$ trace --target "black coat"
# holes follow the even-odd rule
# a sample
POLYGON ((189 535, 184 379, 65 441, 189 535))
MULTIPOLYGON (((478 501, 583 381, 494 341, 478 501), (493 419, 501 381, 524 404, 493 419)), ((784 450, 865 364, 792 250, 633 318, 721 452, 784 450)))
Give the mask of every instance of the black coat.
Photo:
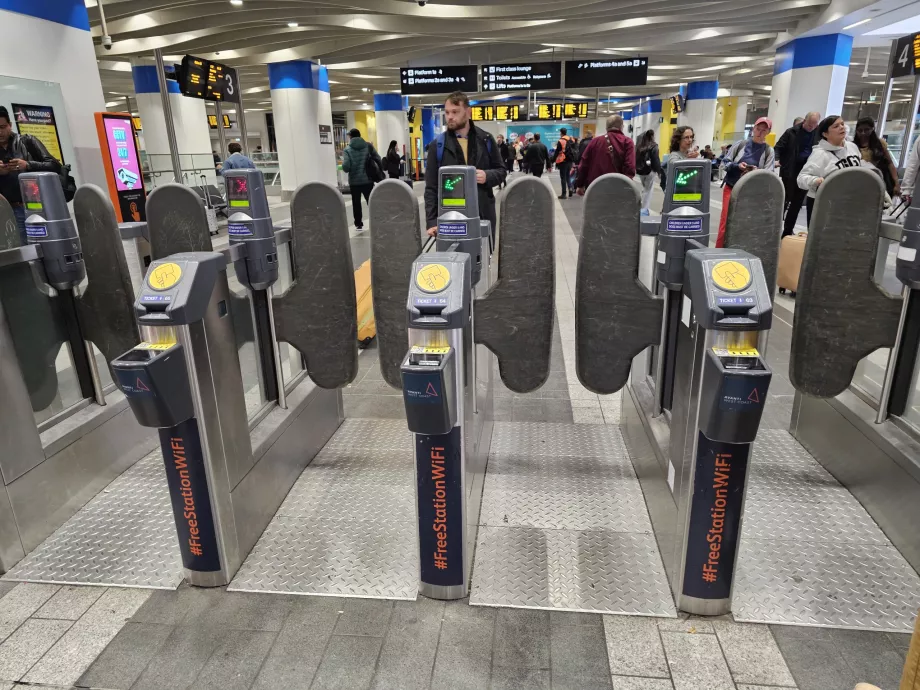
POLYGON ((495 208, 493 187, 497 186, 505 180, 507 173, 500 156, 499 147, 490 133, 476 127, 470 122, 468 147, 469 161, 465 161, 455 134, 449 130, 445 133, 443 156, 439 164, 437 150, 437 138, 430 143, 428 147, 425 174, 425 200, 427 228, 435 227, 437 223, 438 185, 438 173, 440 166, 463 165, 471 165, 486 172, 486 183, 478 185, 478 198, 481 218, 492 220, 494 233, 495 208))
POLYGON ((390 178, 398 178, 400 173, 400 164, 401 160, 399 154, 396 150, 392 149, 388 151, 385 159, 386 171, 390 178))
POLYGON ((549 162, 549 155, 547 147, 540 141, 535 141, 529 145, 524 153, 524 161, 530 170, 541 167, 546 168, 549 162))
POLYGON ((804 160, 800 166, 798 162, 799 152, 799 134, 803 126, 801 123, 787 129, 777 142, 774 148, 775 158, 780 165, 780 176, 787 187, 797 188, 796 178, 804 165, 804 160))

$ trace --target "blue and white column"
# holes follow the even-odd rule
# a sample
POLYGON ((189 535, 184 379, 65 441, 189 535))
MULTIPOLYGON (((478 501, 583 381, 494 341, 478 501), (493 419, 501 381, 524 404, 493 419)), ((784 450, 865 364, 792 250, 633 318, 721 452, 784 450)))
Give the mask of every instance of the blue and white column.
POLYGON ((422 112, 422 141, 423 149, 427 151, 428 145, 440 134, 442 129, 441 122, 441 110, 433 108, 424 108, 422 112))
POLYGON ((401 155, 405 147, 406 154, 410 156, 407 112, 408 108, 408 97, 404 97, 397 93, 380 93, 374 95, 374 104, 376 119, 377 148, 381 155, 385 154, 391 141, 396 140, 397 144, 397 149, 401 155))
MULTIPOLYGON (((188 170, 191 177, 204 173, 212 183, 216 176, 213 166, 212 145, 204 100, 182 96, 177 81, 167 80, 166 84, 173 118, 177 146, 183 171, 188 170), (203 171, 192 173, 193 169, 203 171)), ((156 66, 147 62, 132 63, 132 72, 139 115, 143 124, 144 148, 149 157, 152 169, 163 174, 157 179, 158 184, 175 181, 170 157, 170 152, 156 66)), ((187 184, 198 184, 197 179, 188 179, 187 184)))
POLYGON ((327 68, 307 59, 268 64, 274 122, 282 184, 282 200, 289 200, 297 188, 304 183, 318 181, 335 186, 337 181, 335 149, 332 134, 332 116, 329 81, 327 68))
POLYGON ((637 140, 646 130, 651 129, 657 132, 660 122, 662 107, 662 100, 658 99, 644 98, 634 109, 633 128, 634 126, 633 138, 637 140))
MULTIPOLYGON (((630 136, 630 127, 632 126, 634 130, 636 113, 635 109, 627 111, 621 111, 621 115, 624 121, 624 126, 623 130, 625 135, 630 136)), ((606 133, 603 130, 601 133, 602 134, 606 133)))
POLYGON ((688 83, 686 91, 686 106, 684 111, 678 115, 678 126, 689 126, 693 128, 695 137, 695 145, 702 149, 707 145, 713 145, 715 133, 715 120, 719 85, 719 81, 699 81, 688 83))
POLYGON ((812 111, 818 112, 823 117, 834 114, 841 115, 854 37, 843 34, 829 34, 827 35, 799 38, 783 45, 777 50, 774 68, 769 113, 775 132, 779 134, 792 125, 794 119, 812 111))

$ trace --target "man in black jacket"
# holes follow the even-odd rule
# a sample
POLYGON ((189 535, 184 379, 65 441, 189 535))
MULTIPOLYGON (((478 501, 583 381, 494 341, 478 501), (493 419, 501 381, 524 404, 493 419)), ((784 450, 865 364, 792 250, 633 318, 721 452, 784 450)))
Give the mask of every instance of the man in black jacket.
POLYGON ((493 188, 505 180, 507 173, 500 156, 499 148, 491 134, 474 126, 470 118, 470 104, 467 96, 461 92, 454 92, 446 98, 444 111, 447 124, 447 131, 429 144, 425 174, 425 200, 428 235, 435 235, 437 231, 439 167, 454 165, 470 165, 476 168, 480 218, 491 221, 493 246, 497 223, 493 188), (440 137, 443 137, 443 149, 439 161, 438 146, 440 137))
POLYGON ((547 147, 542 143, 539 132, 533 135, 533 140, 529 145, 524 155, 524 159, 529 173, 541 178, 548 165, 549 159, 549 155, 547 147))
POLYGON ((807 195, 807 190, 799 189, 796 179, 810 156, 813 144, 814 131, 822 117, 816 112, 809 112, 802 122, 786 130, 774 148, 776 161, 780 167, 780 175, 785 188, 785 218, 782 236, 792 235, 797 218, 807 195))
POLYGON ((4 106, 0 106, 0 194, 12 205, 23 247, 27 242, 25 227, 25 213, 19 185, 19 174, 23 172, 58 171, 58 163, 39 140, 30 136, 24 137, 13 132, 8 110, 4 106))

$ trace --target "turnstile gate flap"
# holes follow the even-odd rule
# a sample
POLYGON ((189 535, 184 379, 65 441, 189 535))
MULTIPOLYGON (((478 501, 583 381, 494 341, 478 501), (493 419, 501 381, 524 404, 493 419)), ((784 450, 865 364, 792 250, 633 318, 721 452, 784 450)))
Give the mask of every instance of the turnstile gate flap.
POLYGON ((592 182, 585 196, 583 233, 579 251, 576 290, 576 367, 579 380, 587 389, 600 394, 611 394, 621 389, 627 382, 632 361, 643 349, 659 343, 661 335, 662 302, 649 293, 637 278, 640 248, 640 189, 634 182, 619 174, 607 174, 592 182))
POLYGON ((884 190, 880 178, 870 170, 854 168, 832 173, 820 187, 816 198, 798 284, 790 363, 790 381, 799 392, 819 397, 833 397, 846 390, 853 378, 858 362, 876 349, 892 346, 895 341, 902 302, 880 288, 872 279, 877 251, 884 190))
POLYGON ((507 186, 502 199, 498 238, 498 279, 482 298, 476 299, 474 307, 474 335, 476 342, 486 345, 497 357, 502 380, 510 390, 521 393, 533 391, 545 383, 549 374, 554 312, 555 272, 554 239, 554 219, 555 205, 551 188, 535 177, 518 178, 507 186))
POLYGON ((84 337, 96 345, 105 358, 106 362, 110 362, 137 343, 139 338, 133 308, 133 288, 114 208, 107 195, 97 186, 88 183, 78 189, 73 200, 75 220, 82 245, 89 285, 78 298, 77 308, 84 337))
POLYGON ((20 236, 12 208, 8 201, 0 194, 0 250, 11 249, 21 246, 20 236))
MULTIPOLYGON (((62 319, 57 308, 57 297, 38 287, 40 280, 37 274, 38 267, 24 263, 0 269, 0 296, 19 368, 26 385, 33 411, 46 409, 54 400, 58 392, 58 383, 55 361, 63 343, 67 341, 62 319)), ((15 249, 22 245, 12 208, 5 198, 0 195, 0 250, 15 249)))
POLYGON ((377 184, 370 196, 369 213, 371 232, 371 268, 373 309, 376 322, 380 364, 383 377, 391 387, 402 389, 400 366, 409 346, 407 325, 406 302, 413 263, 422 251, 420 216, 417 197, 405 182, 393 179, 377 184))
POLYGON ((275 298, 276 331, 278 340, 289 343, 304 355, 309 376, 320 387, 330 389, 341 387, 355 379, 358 364, 356 304, 356 292, 347 218, 343 198, 336 188, 324 183, 312 182, 299 186, 291 200, 292 250, 295 268, 295 282, 283 295, 275 298))
POLYGON ((778 176, 768 171, 760 170, 743 175, 733 189, 727 217, 724 244, 725 248, 742 249, 760 258, 770 296, 774 295, 779 251, 783 222, 783 214, 785 195, 783 184, 778 176))
POLYGON ((152 260, 159 260, 178 253, 206 251, 213 251, 206 213, 201 197, 187 186, 171 183, 155 188, 148 197, 146 204, 149 238, 152 260))

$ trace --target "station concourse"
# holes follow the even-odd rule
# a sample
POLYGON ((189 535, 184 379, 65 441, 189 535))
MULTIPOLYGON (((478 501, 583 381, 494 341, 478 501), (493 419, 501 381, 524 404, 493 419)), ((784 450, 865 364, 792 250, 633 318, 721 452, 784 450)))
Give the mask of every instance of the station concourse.
POLYGON ((714 20, 721 29, 693 31, 652 7, 619 26, 597 21, 614 6, 557 9, 418 5, 344 8, 304 2, 268 9, 247 0, 206 4, 66 0, 51 10, 0 2, 16 48, 24 34, 63 49, 0 77, 0 223, 0 440, 0 689, 104 690, 398 688, 678 690, 864 690, 911 690, 920 603, 920 428, 915 384, 920 346, 920 202, 912 199, 920 53, 907 24, 868 2, 835 19, 814 8, 769 7, 771 21, 740 7, 714 20), (792 237, 782 237, 790 197, 799 185, 810 186, 792 237), (559 175, 587 160, 588 182, 569 196, 559 175), (887 70, 882 98, 862 99, 870 70, 887 70), (637 176, 617 155, 626 139, 636 150, 637 176), (491 49, 451 50, 458 31, 491 49), (752 126, 764 120, 773 130, 763 142, 752 126))

